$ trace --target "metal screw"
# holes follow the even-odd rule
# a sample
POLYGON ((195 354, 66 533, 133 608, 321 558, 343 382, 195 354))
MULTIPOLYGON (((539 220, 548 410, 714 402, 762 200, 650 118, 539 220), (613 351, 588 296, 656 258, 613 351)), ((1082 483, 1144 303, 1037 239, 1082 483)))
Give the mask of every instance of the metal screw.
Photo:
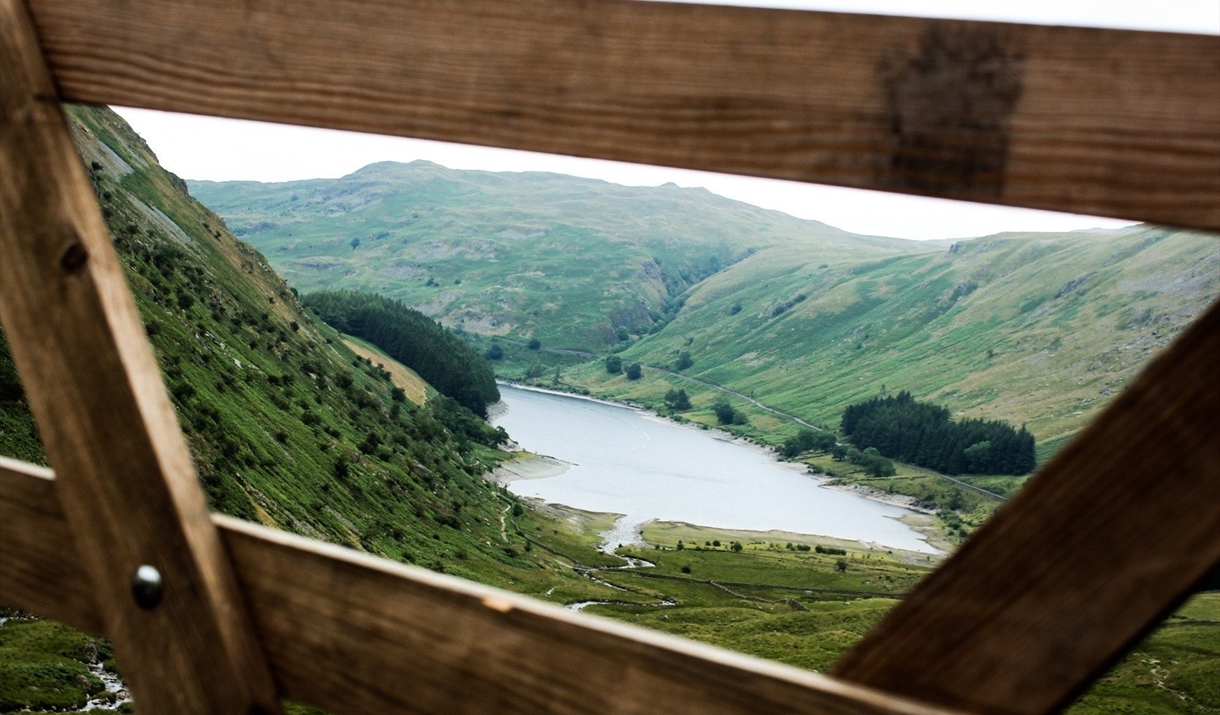
POLYGON ((163 582, 161 574, 155 567, 145 564, 138 568, 132 580, 132 592, 134 600, 139 607, 146 610, 152 610, 161 602, 163 594, 163 582))

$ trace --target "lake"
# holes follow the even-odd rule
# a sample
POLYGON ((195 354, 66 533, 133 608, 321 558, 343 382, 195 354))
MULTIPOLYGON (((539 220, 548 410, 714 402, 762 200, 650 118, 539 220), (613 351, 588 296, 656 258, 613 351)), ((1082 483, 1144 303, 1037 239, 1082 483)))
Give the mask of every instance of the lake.
POLYGON ((633 408, 503 385, 499 388, 507 410, 493 420, 526 450, 572 463, 569 469, 556 477, 513 480, 508 487, 511 493, 584 510, 625 515, 608 538, 610 546, 633 541, 639 525, 651 520, 684 522, 708 527, 758 531, 778 530, 856 540, 894 548, 938 554, 918 533, 897 519, 914 512, 825 486, 820 479, 804 473, 803 465, 783 464, 764 451, 717 437, 717 433, 672 423, 633 408))

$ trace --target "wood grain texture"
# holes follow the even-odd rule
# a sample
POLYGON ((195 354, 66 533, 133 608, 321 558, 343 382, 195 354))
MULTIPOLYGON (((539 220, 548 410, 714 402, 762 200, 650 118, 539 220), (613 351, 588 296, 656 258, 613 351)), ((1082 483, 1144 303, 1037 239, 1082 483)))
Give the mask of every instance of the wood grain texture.
MULTIPOLYGON (((274 671, 288 696, 341 715, 415 713, 535 715, 633 714, 752 715, 807 713, 811 715, 952 715, 948 710, 930 708, 826 677, 567 610, 513 594, 216 515, 214 520, 228 547, 274 671)), ((20 582, 12 578, 27 570, 40 575, 17 588, 0 590, 0 600, 96 632, 100 621, 91 602, 57 603, 57 594, 79 583, 77 556, 71 546, 67 522, 55 507, 55 482, 37 468, 0 466, 0 515, 15 515, 14 529, 41 534, 46 542, 66 546, 51 569, 35 539, 6 542, 6 556, 0 560, 0 584, 20 582)))
POLYGON ((518 595, 222 517, 217 517, 253 608, 260 635, 286 694, 342 715, 365 713, 572 715, 598 714, 749 715, 911 713, 935 712, 906 700, 852 687, 815 674, 601 618, 584 615, 518 595))
POLYGON ((1094 214, 1220 231, 1220 44, 1214 37, 612 0, 265 0, 237 3, 226 0, 31 0, 37 23, 62 99, 338 128, 1094 214))
POLYGON ((142 325, 54 91, 24 5, 18 0, 0 0, 0 64, 4 77, 0 106, 0 316, 50 463, 69 478, 58 480, 59 502, 71 527, 82 572, 141 712, 210 715, 247 715, 254 708, 278 712, 275 688, 250 627, 241 599, 142 325), (131 580, 140 564, 154 565, 164 577, 164 600, 153 610, 141 610, 132 599, 131 580))
POLYGON ((0 456, 0 603, 66 623, 94 633, 101 633, 103 628, 88 581, 81 577, 80 565, 71 533, 61 509, 50 470, 0 456))
POLYGON ((1220 563, 1220 397, 1220 304, 1214 305, 1154 362, 1070 445, 1051 461, 941 568, 917 586, 889 615, 837 664, 834 673, 846 679, 929 702, 981 713, 1020 715, 1051 712, 1068 701, 1162 618, 1220 563))

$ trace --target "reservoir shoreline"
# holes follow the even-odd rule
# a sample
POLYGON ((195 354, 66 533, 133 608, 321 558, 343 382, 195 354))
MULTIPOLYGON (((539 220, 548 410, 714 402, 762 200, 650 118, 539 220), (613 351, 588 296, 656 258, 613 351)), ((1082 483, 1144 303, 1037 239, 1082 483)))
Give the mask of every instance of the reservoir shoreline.
MULTIPOLYGON (((556 410, 551 406, 564 404, 533 398, 526 408, 535 419, 540 408, 558 414, 545 417, 560 420, 547 429, 538 424, 526 423, 538 433, 523 440, 530 450, 520 458, 507 461, 488 476, 501 485, 563 476, 562 487, 525 485, 513 490, 519 497, 554 507, 611 514, 633 513, 632 522, 618 524, 618 544, 639 543, 641 533, 654 524, 703 522, 712 526, 695 527, 742 534, 755 541, 773 540, 780 534, 802 534, 809 538, 819 538, 824 542, 850 542, 858 548, 906 551, 939 558, 948 550, 926 511, 915 508, 907 501, 884 493, 870 494, 854 488, 831 484, 828 475, 809 473, 806 464, 779 461, 772 450, 718 430, 710 430, 671 420, 640 407, 548 389, 518 385, 501 381, 501 385, 521 392, 564 398, 628 411, 636 417, 589 408, 572 407, 556 410), (761 502, 748 493, 745 501, 758 502, 746 505, 746 513, 753 507, 753 516, 746 514, 739 519, 733 495, 714 508, 706 506, 722 486, 739 496, 743 484, 756 477, 770 486, 771 501, 775 502, 774 495, 793 489, 794 499, 815 512, 829 508, 833 512, 846 511, 854 514, 850 503, 837 498, 827 503, 814 492, 793 482, 794 476, 813 487, 832 493, 849 494, 859 500, 903 511, 878 511, 876 507, 861 510, 859 517, 864 520, 859 527, 844 527, 844 521, 814 513, 796 517, 779 515, 771 522, 761 502), (730 471, 746 469, 745 475, 735 475, 727 479, 700 469, 705 466, 715 473, 720 461, 732 456, 722 448, 709 449, 708 443, 689 439, 695 435, 745 449, 756 457, 739 457, 744 462, 731 465, 730 471), (682 499, 688 494, 693 506, 685 504, 669 508, 649 501, 639 493, 655 487, 655 480, 674 482, 670 492, 659 495, 661 499, 674 499, 673 489, 677 489, 682 499), (636 496, 635 505, 619 502, 603 493, 595 494, 592 503, 584 497, 591 489, 589 480, 594 479, 592 491, 605 492, 605 478, 623 481, 619 491, 636 496), (878 517, 901 523, 909 536, 903 537, 889 527, 867 527, 878 517), (539 448, 555 430, 567 431, 567 441, 551 442, 551 448, 539 448), (595 424, 607 431, 603 440, 589 440, 584 432, 595 424), (734 504, 733 519, 724 519, 725 503, 734 504), (642 469, 657 476, 640 482, 637 472, 642 469), (873 538, 844 538, 860 531, 873 534, 873 538), (537 454, 539 452, 558 452, 571 461, 537 454), (674 440, 674 427, 682 427, 687 437, 674 440), (564 488, 578 483, 585 491, 565 492, 564 488), (572 468, 581 466, 575 461, 588 462, 579 473, 567 474, 572 468), (637 535, 624 541, 623 527, 632 530, 637 535), (685 464, 688 458, 696 463, 702 458, 712 459, 710 464, 685 464), (650 428, 633 419, 662 425, 663 429, 650 428), (814 523, 823 525, 833 534, 820 534, 814 523), (757 528, 745 524, 773 524, 778 528, 757 528), (752 473, 759 468, 774 476, 769 478, 752 473), (601 475, 602 482, 596 482, 590 469, 601 475), (777 466, 790 477, 776 476, 777 466), (572 455, 586 454, 587 459, 573 459, 572 455), (581 423, 581 428, 572 428, 573 423, 581 423), (711 512, 718 512, 721 516, 707 516, 711 512), (791 528, 796 524, 802 525, 798 531, 791 528), (581 421, 591 419, 587 428, 581 421), (704 513, 706 520, 699 518, 697 513, 704 513)), ((496 422, 505 419, 511 410, 506 399, 494 411, 496 422)), ((776 510, 783 513, 786 500, 780 499, 776 510)), ((516 439, 521 433, 510 429, 516 439)))

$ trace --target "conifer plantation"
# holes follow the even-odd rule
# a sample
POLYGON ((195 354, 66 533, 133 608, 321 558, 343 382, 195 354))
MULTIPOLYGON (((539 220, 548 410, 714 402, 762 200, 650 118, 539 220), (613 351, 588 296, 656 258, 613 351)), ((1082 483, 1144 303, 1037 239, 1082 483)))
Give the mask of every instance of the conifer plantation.
POLYGON ((1036 466, 1032 435, 1025 428, 1015 429, 1009 423, 996 420, 965 420, 958 422, 949 419, 949 409, 942 406, 917 400, 908 392, 900 392, 897 397, 876 398, 852 405, 843 411, 842 432, 860 449, 874 448, 885 456, 952 475, 1027 475, 1036 466))
POLYGON ((1035 439, 1023 426, 1019 431, 1005 422, 973 419, 956 422, 951 420, 949 410, 943 406, 915 400, 909 392, 903 391, 896 396, 878 397, 849 406, 844 412, 841 424, 842 433, 861 449, 874 448, 885 457, 911 463, 951 475, 970 474, 1018 475, 1032 472, 1035 466, 1035 439))
POLYGON ((477 351, 432 319, 398 301, 379 296, 352 291, 313 293, 305 296, 302 302, 332 327, 375 344, 389 355, 413 370, 440 392, 481 417, 487 417, 487 406, 500 400, 492 367, 477 351))

